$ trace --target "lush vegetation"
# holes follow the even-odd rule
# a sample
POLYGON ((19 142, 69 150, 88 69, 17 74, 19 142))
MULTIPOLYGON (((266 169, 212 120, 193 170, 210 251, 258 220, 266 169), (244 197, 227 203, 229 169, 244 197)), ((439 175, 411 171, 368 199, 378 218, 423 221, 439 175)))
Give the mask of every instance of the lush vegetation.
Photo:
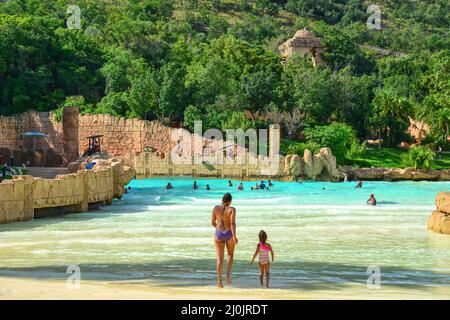
POLYGON ((268 120, 282 124, 286 137, 289 131, 294 139, 306 136, 307 142, 290 146, 299 151, 307 145, 312 148, 331 143, 340 161, 360 159, 364 150, 354 141, 358 139, 381 136, 389 147, 410 139, 405 132, 411 118, 422 120, 430 125, 432 134, 428 141, 445 145, 450 123, 450 3, 446 0, 408 1, 376 1, 382 12, 383 30, 371 30, 366 26, 368 1, 356 0, 177 0, 51 0, 10 0, 0 3, 0 114, 7 115, 30 110, 61 110, 64 106, 78 105, 83 113, 109 113, 120 116, 159 120, 170 125, 183 124, 192 129, 194 120, 202 120, 204 128, 267 127, 268 120), (276 50, 277 45, 293 35, 296 30, 307 26, 320 36, 327 49, 323 56, 328 66, 314 68, 309 57, 293 57, 283 66, 276 50), (68 5, 77 5, 80 9, 80 28, 68 29, 67 21, 76 26, 78 18, 73 10, 67 13, 68 5), (346 139, 329 140, 330 130, 346 128, 346 139), (386 49, 393 54, 380 55, 375 48, 386 49))
MULTIPOLYGON (((405 163, 404 159, 408 156, 409 151, 395 148, 372 148, 368 148, 363 156, 357 158, 351 163, 360 167, 377 167, 394 168, 398 168, 413 167, 409 163, 405 163)), ((446 169, 450 168, 450 154, 449 153, 442 154, 442 159, 437 159, 436 154, 434 160, 429 162, 430 166, 428 167, 431 169, 446 169)))
POLYGON ((429 169, 432 161, 435 155, 433 151, 423 146, 417 146, 410 149, 406 154, 402 155, 402 161, 406 166, 411 167, 415 169, 429 169))

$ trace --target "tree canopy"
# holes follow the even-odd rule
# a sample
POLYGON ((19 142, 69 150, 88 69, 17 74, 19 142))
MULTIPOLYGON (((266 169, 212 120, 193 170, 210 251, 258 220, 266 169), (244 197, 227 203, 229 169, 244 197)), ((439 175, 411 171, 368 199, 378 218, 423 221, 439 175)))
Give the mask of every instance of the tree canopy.
POLYGON ((131 118, 158 119, 167 124, 183 122, 189 129, 195 120, 203 120, 206 127, 227 128, 232 125, 247 126, 246 115, 267 114, 277 112, 291 115, 287 127, 300 128, 329 125, 335 122, 349 125, 359 137, 366 137, 371 129, 380 131, 391 145, 405 139, 404 132, 410 117, 429 123, 436 140, 444 141, 449 132, 450 114, 450 71, 449 2, 444 0, 410 1, 378 1, 381 10, 382 28, 373 30, 366 27, 368 2, 360 0, 287 0, 283 1, 255 0, 120 0, 116 1, 98 0, 9 0, 0 3, 0 115, 11 115, 32 109, 41 111, 56 110, 72 104, 78 105, 83 113, 109 113, 131 118), (306 25, 321 39, 327 50, 322 54, 327 66, 314 68, 309 57, 292 56, 284 65, 276 50, 277 46, 306 25), (79 6, 79 13, 68 9, 69 5, 79 6), (382 55, 376 48, 388 52, 382 55))

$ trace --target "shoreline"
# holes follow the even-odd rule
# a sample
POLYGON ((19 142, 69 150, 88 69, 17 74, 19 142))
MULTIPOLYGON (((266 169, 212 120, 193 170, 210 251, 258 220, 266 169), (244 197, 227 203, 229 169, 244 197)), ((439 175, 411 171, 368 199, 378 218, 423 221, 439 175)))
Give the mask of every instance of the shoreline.
POLYGON ((395 286, 387 286, 376 289, 368 289, 365 284, 342 285, 342 289, 336 290, 308 290, 308 288, 296 290, 288 290, 280 288, 260 289, 255 284, 255 288, 229 288, 219 289, 211 285, 207 285, 199 287, 180 287, 155 285, 148 282, 135 283, 121 282, 111 282, 95 280, 82 280, 80 289, 69 289, 65 280, 53 280, 0 277, 0 300, 129 300, 226 300, 231 299, 248 300, 350 300, 386 299, 390 300, 399 299, 427 299, 450 300, 450 286, 429 288, 425 290, 419 289, 412 289, 395 286))
MULTIPOLYGON (((341 183, 345 182, 342 177, 338 180, 324 179, 315 179, 315 180, 304 178, 306 179, 301 178, 295 179, 291 177, 271 177, 269 180, 267 176, 249 177, 242 178, 236 177, 226 177, 204 176, 180 175, 176 176, 162 175, 152 175, 154 176, 144 178, 140 177, 136 177, 130 181, 138 181, 152 179, 166 179, 189 180, 226 180, 248 182, 259 181, 263 180, 266 181, 270 180, 273 182, 297 182, 300 180, 307 183, 310 182, 318 182, 341 183)), ((423 181, 432 182, 450 182, 450 178, 442 180, 438 179, 393 179, 381 178, 362 177, 350 179, 346 182, 352 183, 356 183, 360 180, 364 181, 377 182, 425 182, 423 181)), ((449 175, 450 175, 450 170, 447 170, 449 175)), ((370 167, 366 169, 371 170, 370 167)))

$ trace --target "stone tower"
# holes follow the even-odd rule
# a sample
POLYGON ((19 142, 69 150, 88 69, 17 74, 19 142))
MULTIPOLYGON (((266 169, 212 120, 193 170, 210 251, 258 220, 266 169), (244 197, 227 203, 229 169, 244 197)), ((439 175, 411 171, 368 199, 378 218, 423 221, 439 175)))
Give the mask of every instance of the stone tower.
POLYGON ((321 43, 321 39, 315 36, 307 27, 296 32, 293 38, 289 39, 285 42, 279 46, 278 50, 281 55, 286 59, 293 55, 294 53, 298 53, 302 56, 305 56, 307 54, 311 54, 314 66, 324 66, 325 64, 321 57, 321 53, 326 49, 321 43))

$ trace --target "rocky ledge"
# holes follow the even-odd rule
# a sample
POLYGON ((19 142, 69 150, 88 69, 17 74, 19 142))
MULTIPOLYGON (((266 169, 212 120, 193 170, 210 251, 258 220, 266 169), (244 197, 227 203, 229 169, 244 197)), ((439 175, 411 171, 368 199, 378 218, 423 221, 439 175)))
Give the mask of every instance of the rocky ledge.
POLYGON ((356 168, 348 166, 339 166, 339 176, 342 177, 346 174, 349 180, 374 180, 397 181, 407 180, 418 181, 450 181, 450 169, 440 170, 415 170, 411 168, 399 169, 401 168, 356 168))
POLYGON ((437 194, 436 203, 437 211, 433 212, 429 218, 428 223, 428 229, 436 232, 446 234, 450 234, 450 192, 441 192, 437 194))

